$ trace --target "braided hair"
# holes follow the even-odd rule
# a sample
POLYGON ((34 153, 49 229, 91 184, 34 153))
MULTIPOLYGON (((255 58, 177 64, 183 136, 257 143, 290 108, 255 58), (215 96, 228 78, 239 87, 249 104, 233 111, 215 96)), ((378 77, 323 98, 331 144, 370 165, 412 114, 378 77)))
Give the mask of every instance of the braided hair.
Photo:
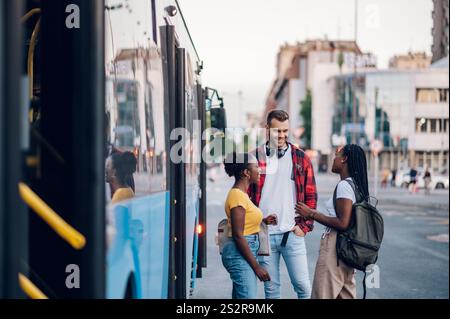
POLYGON ((235 177, 236 181, 238 181, 242 178, 242 174, 245 169, 248 169, 249 164, 256 162, 253 156, 247 153, 238 153, 234 152, 227 155, 224 161, 224 166, 226 174, 231 177, 235 177))
POLYGON ((111 156, 113 166, 116 170, 116 176, 118 180, 122 185, 126 185, 134 190, 134 183, 133 174, 136 170, 137 160, 135 156, 132 152, 127 151, 125 152, 114 152, 111 156))
POLYGON ((361 195, 365 200, 369 200, 368 180, 367 171, 367 165, 366 156, 364 150, 359 146, 355 144, 349 144, 344 146, 343 153, 347 158, 348 169, 350 177, 352 178, 355 184, 357 189, 361 195))

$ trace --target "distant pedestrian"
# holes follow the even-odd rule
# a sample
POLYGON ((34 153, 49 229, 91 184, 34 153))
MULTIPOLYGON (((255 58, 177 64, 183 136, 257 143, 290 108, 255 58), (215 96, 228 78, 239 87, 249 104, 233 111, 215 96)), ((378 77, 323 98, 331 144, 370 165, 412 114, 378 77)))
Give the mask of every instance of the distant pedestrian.
POLYGON ((410 179, 408 186, 410 193, 415 193, 417 190, 417 184, 416 186, 417 181, 417 177, 418 171, 414 168, 416 167, 412 167, 409 173, 410 179))
POLYGON ((302 203, 297 204, 295 211, 304 217, 317 222, 328 227, 322 236, 319 253, 319 257, 316 265, 312 289, 312 299, 356 299, 355 269, 347 265, 343 261, 339 263, 336 250, 336 244, 338 231, 344 231, 350 226, 352 213, 352 207, 355 202, 357 197, 351 184, 353 184, 355 188, 360 194, 361 198, 368 200, 369 196, 368 187, 367 166, 366 157, 364 151, 360 146, 352 144, 338 149, 335 154, 332 168, 332 172, 340 175, 341 180, 336 187, 336 201, 334 206, 334 194, 326 203, 326 213, 322 213, 309 207, 302 203))
POLYGON ((384 168, 382 172, 382 177, 381 184, 382 188, 386 188, 388 183, 388 181, 390 174, 390 170, 389 172, 388 168, 384 168))
POLYGON ((395 184, 396 180, 397 170, 395 169, 393 169, 391 173, 391 187, 395 187, 396 183, 395 184))
POLYGON ((428 195, 430 194, 430 185, 432 180, 431 178, 431 174, 427 167, 423 178, 424 180, 425 194, 428 195))

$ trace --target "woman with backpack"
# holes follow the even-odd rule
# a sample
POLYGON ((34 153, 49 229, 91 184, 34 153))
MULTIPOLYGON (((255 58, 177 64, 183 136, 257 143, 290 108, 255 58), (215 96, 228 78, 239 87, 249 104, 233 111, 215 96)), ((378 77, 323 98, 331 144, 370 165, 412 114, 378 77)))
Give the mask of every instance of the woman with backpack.
POLYGON ((340 148, 336 151, 332 168, 332 172, 340 175, 341 180, 336 187, 334 195, 327 201, 326 206, 327 213, 321 213, 308 207, 302 203, 296 204, 296 212, 303 217, 312 219, 327 227, 322 237, 320 245, 319 256, 316 266, 312 290, 312 299, 356 299, 355 269, 338 260, 336 246, 338 232, 347 230, 350 226, 352 215, 352 208, 359 198, 369 200, 367 169, 367 165, 365 153, 361 147, 355 144, 351 144, 340 148), (359 194, 355 194, 354 187, 359 194))
POLYGON ((257 288, 257 278, 262 281, 267 281, 271 279, 268 273, 257 261, 257 253, 260 244, 258 235, 262 221, 267 224, 275 223, 275 216, 271 215, 263 219, 263 213, 258 207, 254 205, 247 194, 247 190, 251 184, 259 182, 260 175, 259 168, 256 158, 246 153, 237 154, 233 153, 227 156, 224 162, 225 170, 228 175, 235 178, 235 182, 228 194, 225 204, 225 210, 228 220, 227 222, 231 231, 228 235, 231 239, 224 244, 222 254, 222 262, 224 266, 229 273, 233 284, 232 299, 252 299, 256 298, 257 288))

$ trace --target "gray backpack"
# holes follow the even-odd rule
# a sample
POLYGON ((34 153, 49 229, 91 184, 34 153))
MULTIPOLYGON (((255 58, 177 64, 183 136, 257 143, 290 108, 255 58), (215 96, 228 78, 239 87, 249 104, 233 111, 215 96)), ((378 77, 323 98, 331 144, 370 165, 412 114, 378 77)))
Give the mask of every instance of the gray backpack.
MULTIPOLYGON (((339 231, 337 237, 336 249, 339 265, 339 259, 349 266, 359 270, 364 271, 364 299, 366 295, 365 277, 366 279, 366 267, 370 265, 375 264, 378 258, 378 252, 380 248, 384 233, 384 227, 383 218, 376 208, 366 198, 365 200, 352 181, 346 180, 351 186, 355 194, 356 200, 352 207, 352 215, 349 227, 344 231, 339 231)), ((337 186, 333 196, 333 202, 335 208, 336 206, 336 200, 337 186)))

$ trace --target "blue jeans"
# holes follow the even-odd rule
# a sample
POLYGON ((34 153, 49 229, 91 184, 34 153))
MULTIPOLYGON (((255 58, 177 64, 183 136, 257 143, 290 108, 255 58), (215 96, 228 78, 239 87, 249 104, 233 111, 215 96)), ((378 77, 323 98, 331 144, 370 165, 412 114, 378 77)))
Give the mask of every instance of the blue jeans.
POLYGON ((270 235, 271 251, 271 256, 259 256, 258 261, 269 273, 271 280, 264 283, 265 295, 266 299, 281 299, 280 284, 280 256, 282 256, 286 264, 290 279, 294 289, 299 299, 309 299, 311 295, 311 285, 309 275, 307 260, 307 254, 305 242, 305 238, 297 236, 292 231, 290 233, 285 247, 281 247, 281 245, 283 234, 274 234, 270 235))
MULTIPOLYGON (((232 298, 235 299, 255 299, 257 292, 257 278, 253 270, 241 254, 238 249, 234 240, 232 238, 224 245, 222 255, 222 263, 228 272, 233 283, 232 298)), ((252 253, 256 257, 259 246, 259 242, 258 235, 243 236, 246 239, 252 253)))

